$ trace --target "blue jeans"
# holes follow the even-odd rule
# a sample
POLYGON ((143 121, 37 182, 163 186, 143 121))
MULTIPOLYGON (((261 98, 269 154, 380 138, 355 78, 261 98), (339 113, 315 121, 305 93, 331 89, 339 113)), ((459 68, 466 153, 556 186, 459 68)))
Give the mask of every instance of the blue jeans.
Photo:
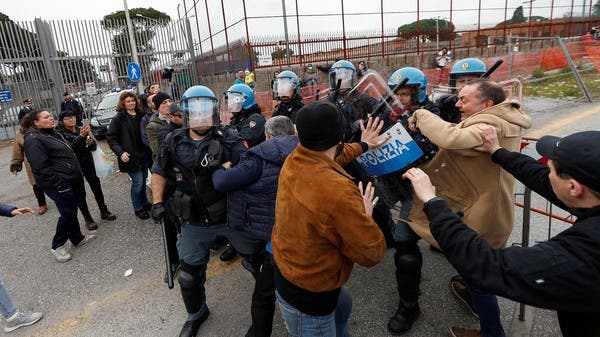
POLYGON ((482 291, 476 288, 467 285, 467 290, 469 291, 475 310, 479 316, 480 324, 480 333, 482 337, 505 337, 505 333, 501 324, 499 308, 496 296, 482 291))
POLYGON ((132 181, 130 193, 131 193, 131 199, 134 211, 140 211, 149 203, 146 194, 146 181, 148 174, 148 168, 146 163, 144 162, 141 169, 137 171, 129 172, 128 173, 132 181))
POLYGON ((77 217, 77 204, 76 200, 81 197, 79 191, 73 182, 67 180, 60 188, 62 193, 54 188, 47 188, 43 190, 55 203, 58 209, 60 215, 57 223, 56 232, 52 241, 52 250, 62 246, 69 240, 75 245, 79 244, 84 237, 81 232, 79 223, 77 217), (70 191, 66 191, 69 187, 70 191))
POLYGON ((12 316, 16 311, 16 309, 13 304, 6 288, 3 283, 1 279, 0 280, 0 314, 5 320, 12 316))
POLYGON ((342 287, 338 299, 337 305, 333 313, 323 316, 312 316, 303 313, 288 303, 276 291, 276 297, 287 331, 294 337, 349 337, 348 322, 352 307, 352 300, 347 287, 342 287))

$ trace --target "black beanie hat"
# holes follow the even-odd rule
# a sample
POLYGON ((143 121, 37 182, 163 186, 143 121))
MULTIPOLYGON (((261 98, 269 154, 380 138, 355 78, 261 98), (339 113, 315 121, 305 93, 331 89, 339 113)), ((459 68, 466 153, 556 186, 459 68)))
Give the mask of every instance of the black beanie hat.
POLYGON ((171 97, 167 94, 163 92, 158 92, 152 99, 154 105, 156 109, 158 109, 162 102, 167 99, 171 99, 171 97))
POLYGON ((296 119, 296 126, 299 140, 302 146, 314 151, 323 151, 329 149, 343 140, 345 128, 345 120, 342 114, 335 105, 327 101, 317 101, 306 105, 299 110, 296 119))

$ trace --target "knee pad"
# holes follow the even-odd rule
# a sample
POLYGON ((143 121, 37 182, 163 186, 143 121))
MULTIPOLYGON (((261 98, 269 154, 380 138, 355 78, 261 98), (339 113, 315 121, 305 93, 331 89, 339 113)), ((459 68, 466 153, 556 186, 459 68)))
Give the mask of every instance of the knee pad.
POLYGON ((181 270, 178 277, 178 281, 182 289, 183 288, 194 288, 201 284, 205 281, 206 273, 206 265, 194 266, 189 265, 182 261, 181 262, 181 270))
POLYGON ((419 248, 417 244, 418 241, 414 241, 410 240, 412 241, 398 241, 394 242, 394 246, 397 255, 421 255, 420 249, 419 248))
POLYGON ((399 254, 396 252, 394 256, 394 260, 397 270, 407 272, 420 272, 422 265, 422 256, 419 249, 417 254, 399 254))

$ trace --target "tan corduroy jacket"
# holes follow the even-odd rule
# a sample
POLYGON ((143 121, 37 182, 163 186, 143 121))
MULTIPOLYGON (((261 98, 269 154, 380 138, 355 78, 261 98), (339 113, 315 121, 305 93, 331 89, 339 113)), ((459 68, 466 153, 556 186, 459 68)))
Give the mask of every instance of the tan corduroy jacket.
POLYGON ((346 144, 343 153, 334 161, 319 152, 311 151, 300 144, 286 159, 279 176, 276 208, 275 223, 272 234, 272 242, 274 257, 278 267, 284 277, 293 284, 311 292, 329 291, 340 287, 349 279, 354 263, 369 267, 375 265, 384 257, 386 245, 383 235, 371 216, 366 215, 360 191, 341 166, 346 164, 362 153, 361 145, 356 143, 350 145, 346 144))
MULTIPOLYGON (((426 110, 417 110, 414 114, 417 126, 423 134, 440 147, 439 151, 433 159, 421 167, 429 176, 436 189, 436 194, 448 200, 453 210, 464 214, 462 220, 470 227, 479 233, 494 248, 504 247, 513 228, 513 209, 514 177, 492 162, 489 155, 472 149, 482 144, 476 124, 485 123, 497 128, 500 145, 510 151, 519 151, 522 131, 531 127, 531 119, 520 110, 520 104, 516 101, 506 101, 472 115, 455 125, 442 120, 437 116, 426 110)), ((434 246, 438 246, 429 229, 429 224, 426 216, 423 212, 423 203, 416 199, 410 215, 410 225, 418 235, 434 246)))
POLYGON ((36 182, 32 172, 31 168, 27 159, 25 156, 23 149, 24 139, 23 133, 19 130, 15 133, 15 137, 13 143, 13 148, 11 160, 11 166, 19 166, 19 172, 22 167, 24 163, 29 182, 32 186, 36 184, 36 182))

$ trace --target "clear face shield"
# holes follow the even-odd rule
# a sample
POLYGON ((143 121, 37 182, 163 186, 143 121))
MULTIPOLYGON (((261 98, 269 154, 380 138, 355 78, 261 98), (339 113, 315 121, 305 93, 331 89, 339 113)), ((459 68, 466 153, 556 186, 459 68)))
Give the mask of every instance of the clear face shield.
POLYGON ((184 124, 183 127, 193 129, 211 127, 218 125, 217 115, 218 103, 216 99, 207 97, 193 97, 184 101, 183 105, 185 112, 184 124))
MULTIPOLYGON (((393 115, 402 114, 405 108, 395 95, 393 90, 389 87, 386 79, 375 71, 369 70, 363 75, 354 87, 347 95, 349 101, 358 102, 354 105, 357 109, 357 116, 365 118, 369 116, 377 117, 381 117, 388 114, 393 115)), ((395 118, 391 118, 391 122, 396 122, 395 118)))
POLYGON ((339 81, 340 83, 339 90, 347 90, 353 88, 353 82, 355 73, 353 69, 347 68, 338 68, 330 73, 330 84, 332 88, 336 88, 339 81))
POLYGON ((237 113, 241 111, 243 107, 243 105, 246 100, 241 93, 233 92, 227 92, 226 94, 227 106, 228 112, 233 113, 237 113))
POLYGON ((296 85, 291 78, 286 77, 277 78, 274 82, 273 89, 273 94, 276 99, 280 100, 291 99, 294 95, 296 89, 296 85))

